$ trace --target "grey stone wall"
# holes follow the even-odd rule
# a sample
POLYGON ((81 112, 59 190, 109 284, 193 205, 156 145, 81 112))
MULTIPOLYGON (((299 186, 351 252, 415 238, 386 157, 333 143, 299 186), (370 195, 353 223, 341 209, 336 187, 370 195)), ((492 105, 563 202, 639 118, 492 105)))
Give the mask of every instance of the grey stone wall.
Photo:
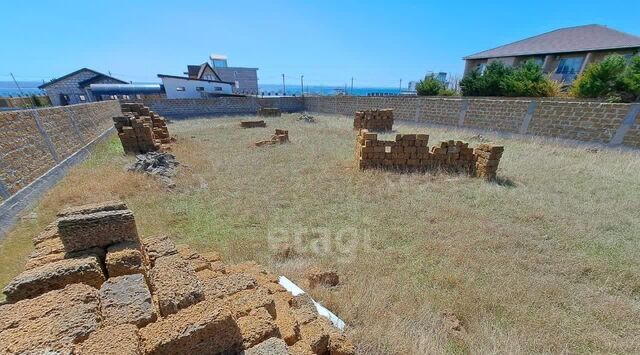
POLYGON ((200 116, 241 114, 256 114, 259 109, 265 107, 279 108, 284 112, 298 112, 304 110, 304 103, 303 98, 299 97, 267 98, 243 97, 225 97, 201 99, 169 99, 154 97, 138 100, 130 100, 132 101, 141 102, 160 115, 172 118, 186 118, 200 116))
POLYGON ((321 97, 304 97, 306 111, 352 116, 356 110, 382 108, 392 108, 396 119, 464 127, 485 130, 527 134, 613 145, 623 145, 640 149, 640 109, 637 104, 616 104, 582 101, 568 101, 559 99, 533 98, 512 99, 502 98, 479 98, 457 97, 453 98, 427 97, 367 97, 345 96, 325 96, 321 97))
POLYGON ((27 185, 98 136, 113 125, 112 117, 121 114, 119 103, 115 101, 101 102, 50 108, 4 112, 0 112, 0 200, 9 196, 27 185))

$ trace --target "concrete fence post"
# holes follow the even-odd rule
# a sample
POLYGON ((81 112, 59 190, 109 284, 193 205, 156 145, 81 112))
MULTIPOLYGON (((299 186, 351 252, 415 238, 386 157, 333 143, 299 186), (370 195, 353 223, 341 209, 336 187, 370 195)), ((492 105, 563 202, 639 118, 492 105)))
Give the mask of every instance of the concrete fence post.
POLYGON ((85 143, 83 138, 80 130, 75 119, 73 112, 66 107, 64 107, 64 109, 67 114, 69 120, 78 138, 81 143, 85 143))
POLYGON ((608 144, 614 146, 622 144, 625 136, 629 130, 633 125, 640 114, 640 103, 631 104, 629 110, 625 116, 623 121, 608 144))
POLYGON ((464 126, 464 122, 466 115, 468 109, 469 101, 468 99, 463 99, 462 102, 460 110, 458 116, 458 127, 462 127, 464 126))
POLYGON ((528 128, 533 117, 534 112, 538 105, 538 101, 533 100, 529 105, 527 111, 523 117, 523 121, 519 130, 519 133, 523 135, 527 133, 528 129, 528 128))
POLYGON ((0 197, 4 198, 5 199, 9 198, 11 195, 10 191, 9 190, 6 186, 4 182, 0 178, 0 197))
POLYGON ((45 144, 53 157, 54 161, 58 162, 60 161, 59 157, 51 140, 49 136, 46 132, 40 120, 38 111, 34 109, 35 110, 31 110, 33 118, 36 124, 38 130, 42 136, 45 144))

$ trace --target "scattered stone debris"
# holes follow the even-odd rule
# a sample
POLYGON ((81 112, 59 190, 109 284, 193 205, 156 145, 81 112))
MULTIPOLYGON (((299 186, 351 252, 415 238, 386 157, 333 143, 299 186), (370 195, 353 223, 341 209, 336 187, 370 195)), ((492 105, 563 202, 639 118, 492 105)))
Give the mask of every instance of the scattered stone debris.
POLYGON ((280 109, 276 108, 262 108, 258 110, 257 115, 261 117, 280 117, 281 113, 280 109))
POLYGON ((310 288, 315 288, 316 286, 333 287, 339 285, 339 276, 335 270, 321 270, 315 266, 307 271, 306 275, 310 288))
POLYGON ((118 132, 125 154, 137 154, 160 150, 170 150, 168 144, 173 141, 168 130, 166 120, 145 106, 139 103, 121 103, 121 109, 124 116, 113 117, 114 124, 118 132))
POLYGON ((255 145, 256 146, 271 145, 288 143, 289 141, 288 130, 275 129, 275 134, 270 138, 272 139, 268 140, 267 140, 256 142, 255 145))
POLYGON ((315 118, 306 112, 304 112, 298 116, 297 119, 299 121, 303 121, 309 123, 316 123, 316 122, 315 118))
POLYGON ((452 312, 447 311, 442 313, 443 322, 446 330, 453 333, 458 334, 465 334, 466 331, 461 320, 452 312))
POLYGON ((166 183, 170 187, 176 186, 172 178, 174 177, 176 168, 179 164, 179 162, 175 160, 175 156, 169 153, 161 152, 147 152, 149 153, 136 155, 136 161, 130 164, 125 168, 129 171, 143 173, 158 177, 166 183))
POLYGON ((380 110, 377 109, 373 110, 356 111, 354 119, 354 129, 367 129, 371 131, 391 131, 392 129, 394 119, 393 114, 393 109, 382 109, 380 110))
POLYGON ((489 139, 480 134, 476 134, 476 135, 469 137, 469 140, 474 141, 485 142, 489 142, 489 139))
POLYGON ((599 152, 599 149, 596 147, 589 147, 591 148, 586 148, 586 150, 587 152, 595 154, 599 152))
MULTIPOLYGON (((43 232, 33 239, 37 250, 46 242, 50 253, 64 253, 61 260, 35 267, 17 276, 3 291, 8 301, 0 306, 0 353, 43 354, 221 354, 305 354, 346 355, 355 354, 356 348, 328 319, 319 316, 311 299, 306 294, 294 296, 278 283, 278 278, 255 263, 225 264, 215 252, 200 255, 187 247, 178 248, 169 237, 140 238, 130 211, 123 202, 115 201, 67 209, 43 232), (93 256, 81 258, 69 256, 73 252, 84 252, 93 256)), ((40 250, 28 260, 43 256, 47 251, 40 250)))
POLYGON ((266 124, 264 120, 261 120, 257 121, 241 121, 240 126, 243 128, 253 128, 266 127, 266 124))

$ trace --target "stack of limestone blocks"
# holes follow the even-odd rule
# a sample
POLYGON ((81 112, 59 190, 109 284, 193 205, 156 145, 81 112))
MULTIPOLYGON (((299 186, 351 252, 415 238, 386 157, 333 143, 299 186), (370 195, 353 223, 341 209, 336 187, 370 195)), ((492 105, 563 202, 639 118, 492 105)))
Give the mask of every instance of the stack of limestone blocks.
POLYGON ((259 117, 280 117, 281 115, 281 110, 277 108, 260 108, 257 113, 259 117))
POLYGON ((240 126, 243 128, 259 128, 266 127, 266 124, 264 120, 259 120, 255 121, 241 121, 240 126))
POLYGON ((393 109, 377 109, 373 110, 368 110, 356 111, 354 121, 354 129, 360 130, 361 129, 367 129, 370 131, 391 131, 393 126, 393 109))
POLYGON ((256 146, 271 145, 288 143, 289 139, 288 130, 276 129, 275 128, 275 133, 271 138, 270 140, 266 140, 257 142, 255 144, 256 146))
POLYGON ((25 265, 25 271, 13 279, 3 291, 8 302, 0 306, 0 353, 113 354, 231 354, 243 352, 247 354, 354 354, 354 347, 327 319, 319 317, 311 299, 303 295, 294 297, 277 283, 277 277, 253 263, 226 265, 216 252, 199 254, 186 247, 176 247, 168 236, 139 239, 133 214, 122 202, 113 201, 101 204, 87 205, 62 211, 55 222, 34 239, 35 249, 25 265))
POLYGON ((355 155, 358 166, 360 170, 380 168, 403 171, 413 171, 442 170, 455 173, 460 173, 482 177, 488 180, 495 179, 498 166, 504 147, 491 143, 482 144, 474 149, 469 147, 468 143, 460 141, 443 141, 429 149, 428 144, 429 136, 425 134, 397 134, 395 141, 389 141, 379 140, 377 134, 362 128, 356 139, 355 155))
POLYGON ((121 107, 124 116, 114 117, 113 120, 124 149, 125 153, 132 154, 146 153, 152 151, 156 151, 161 149, 168 150, 168 144, 172 142, 165 119, 142 104, 138 103, 123 103, 121 107))

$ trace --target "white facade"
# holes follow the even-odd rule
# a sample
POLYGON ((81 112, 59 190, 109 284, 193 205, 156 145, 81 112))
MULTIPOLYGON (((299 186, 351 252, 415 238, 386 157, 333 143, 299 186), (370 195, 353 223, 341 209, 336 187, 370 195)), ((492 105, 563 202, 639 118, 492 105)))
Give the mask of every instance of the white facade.
POLYGON ((205 97, 211 94, 232 94, 232 84, 223 82, 206 80, 202 80, 178 77, 159 75, 163 83, 167 99, 196 99, 205 97))

